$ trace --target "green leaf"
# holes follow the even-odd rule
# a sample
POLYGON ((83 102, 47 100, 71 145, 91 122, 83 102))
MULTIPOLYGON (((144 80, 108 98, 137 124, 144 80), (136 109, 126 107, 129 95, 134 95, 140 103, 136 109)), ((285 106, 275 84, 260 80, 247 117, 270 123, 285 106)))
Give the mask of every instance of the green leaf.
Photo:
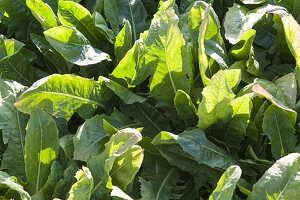
POLYGON ((263 199, 297 199, 300 194, 298 188, 300 183, 298 174, 300 173, 300 154, 296 153, 292 153, 276 161, 274 165, 266 171, 256 184, 254 184, 252 191, 248 199, 250 200, 263 199))
POLYGON ((67 199, 69 190, 70 190, 72 186, 75 181, 75 177, 74 176, 78 170, 79 170, 77 164, 76 165, 75 161, 70 161, 67 167, 63 173, 63 178, 56 182, 56 184, 55 189, 52 196, 55 197, 62 199, 67 199))
MULTIPOLYGON (((127 160, 121 161, 124 163, 133 161, 129 155, 127 156, 123 154, 130 152, 132 148, 136 148, 133 146, 138 143, 142 138, 140 132, 135 129, 127 128, 119 131, 111 137, 109 142, 105 146, 105 150, 100 154, 91 158, 88 162, 88 166, 92 173, 95 180, 95 186, 92 192, 92 197, 98 199, 108 199, 109 194, 112 189, 113 184, 116 179, 112 179, 111 174, 114 164, 117 160, 119 158, 123 155, 127 160)), ((118 173, 118 180, 122 180, 123 175, 118 173)), ((124 184, 128 186, 128 183, 124 184)), ((138 158, 138 163, 140 162, 138 158)))
POLYGON ((132 46, 132 29, 129 21, 126 20, 124 25, 123 27, 116 37, 116 40, 114 46, 114 50, 118 64, 122 59, 131 48, 132 46))
POLYGON ((195 130, 185 131, 179 135, 175 135, 171 133, 166 132, 162 132, 154 138, 152 143, 160 149, 161 146, 179 144, 183 151, 187 153, 200 164, 204 164, 210 167, 214 168, 218 168, 226 170, 231 165, 235 164, 235 162, 228 152, 219 147, 208 140, 203 132, 199 129, 193 129, 195 130))
POLYGON ((2 159, 1 170, 5 169, 10 173, 25 179, 24 149, 25 129, 28 119, 26 115, 20 112, 15 108, 14 104, 19 96, 26 88, 17 82, 5 80, 0 79, 0 129, 2 129, 2 133, 3 143, 9 145, 3 155, 2 159))
MULTIPOLYGON (((198 111, 199 122, 198 123, 198 127, 202 129, 206 129, 206 128, 220 120, 226 121, 230 112, 227 106, 223 105, 229 105, 232 100, 234 99, 235 95, 232 91, 230 86, 227 80, 225 71, 220 71, 214 75, 208 85, 204 88, 202 92, 203 98, 199 106, 198 111)), ((234 76, 238 76, 237 74, 234 76)))
POLYGON ((116 0, 103 0, 104 8, 104 12, 106 19, 109 23, 111 27, 115 34, 116 36, 119 31, 120 31, 119 22, 119 16, 120 14, 118 5, 116 0))
POLYGON ((118 83, 119 81, 120 83, 122 79, 122 85, 126 85, 131 86, 137 85, 143 82, 149 75, 149 69, 146 67, 144 67, 144 54, 145 56, 144 46, 142 42, 140 41, 136 41, 133 46, 126 54, 123 59, 122 59, 114 70, 111 75, 113 79, 118 79, 118 83))
POLYGON ((106 39, 106 36, 101 32, 103 31, 99 30, 94 22, 93 16, 91 14, 87 9, 78 3, 70 1, 59 1, 58 8, 58 17, 63 26, 67 26, 74 27, 86 37, 93 46, 102 50, 105 50, 108 45, 110 45, 106 39))
POLYGON ((49 29, 53 27, 57 26, 57 22, 56 17, 53 11, 49 5, 41 0, 26 0, 26 4, 31 11, 33 15, 41 24, 45 30, 49 29))
POLYGON ((181 119, 185 120, 189 123, 194 124, 194 123, 196 120, 196 110, 195 106, 192 101, 189 95, 184 92, 185 91, 179 90, 178 90, 174 99, 174 103, 177 113, 181 119), (193 121, 188 121, 191 120, 193 121))
POLYGON ((173 167, 169 171, 164 173, 164 174, 159 175, 157 174, 150 180, 149 181, 142 178, 140 178, 141 186, 141 191, 142 199, 145 200, 167 200, 171 198, 174 199, 179 199, 180 196, 175 195, 173 190, 179 175, 179 170, 173 167))
POLYGON ((76 29, 72 27, 63 26, 59 26, 50 29, 44 32, 45 37, 48 42, 52 45, 54 49, 60 53, 66 60, 70 62, 78 65, 83 66, 99 63, 105 60, 110 60, 109 55, 99 50, 92 47, 86 37, 76 29))
POLYGON ((81 170, 77 171, 75 176, 77 180, 77 182, 73 184, 73 185, 69 193, 70 195, 68 198, 68 200, 75 200, 90 199, 92 190, 94 185, 94 183, 92 175, 89 169, 88 168, 83 166, 81 170))
POLYGON ((127 190, 129 184, 132 183, 135 177, 141 166, 143 160, 144 154, 144 150, 139 146, 135 145, 127 151, 127 152, 120 156, 116 159, 110 172, 110 177, 111 175, 113 185, 117 186, 122 190, 126 191, 126 188, 127 190))
POLYGON ((144 31, 147 28, 148 24, 146 23, 147 13, 146 11, 142 0, 120 0, 115 2, 117 2, 117 4, 119 12, 119 25, 123 24, 125 19, 129 21, 132 27, 133 41, 136 41, 138 38, 140 33, 144 31))
MULTIPOLYGON (((93 14, 94 22, 95 25, 102 34, 103 35, 105 36, 108 41, 112 44, 113 44, 116 38, 115 39, 115 35, 113 31, 109 28, 107 23, 103 16, 99 13, 96 10, 93 14)), ((110 51, 110 48, 109 49, 110 51)))
POLYGON ((297 21, 290 15, 286 15, 281 17, 282 22, 285 34, 286 41, 290 50, 296 61, 296 76, 298 83, 298 87, 300 87, 299 81, 300 79, 300 48, 299 43, 300 31, 300 27, 297 21))
POLYGON ((37 200, 44 199, 44 200, 49 199, 49 200, 53 199, 52 195, 55 189, 57 183, 62 177, 63 173, 63 169, 61 165, 56 161, 52 163, 51 170, 51 171, 45 184, 39 191, 32 196, 32 198, 33 200, 37 200))
POLYGON ((148 35, 145 42, 145 51, 147 52, 145 56, 147 67, 151 68, 152 74, 150 81, 150 96, 163 101, 171 103, 179 89, 189 93, 190 88, 188 79, 185 74, 188 74, 183 63, 182 55, 185 42, 183 36, 178 27, 178 19, 173 8, 170 8, 165 11, 159 11, 152 20, 148 35))
POLYGON ((91 116, 97 107, 104 108, 104 105, 109 98, 110 98, 110 94, 104 86, 102 82, 95 81, 91 79, 88 79, 73 75, 59 75, 55 74, 44 78, 38 81, 31 87, 22 94, 15 105, 21 111, 26 113, 30 113, 34 107, 39 106, 45 109, 50 113, 58 117, 66 118, 68 121, 72 115, 76 110, 82 117, 86 118, 91 116), (85 110, 78 110, 84 106, 85 110))
POLYGON ((72 68, 72 64, 68 62, 51 46, 48 41, 41 36, 33 33, 30 35, 32 41, 36 46, 41 53, 42 53, 45 58, 52 63, 59 73, 63 74, 65 73, 69 73, 71 68, 72 68))
POLYGON ((71 135, 66 135, 60 138, 59 140, 59 144, 60 146, 63 150, 65 154, 69 160, 73 159, 74 152, 73 137, 75 135, 69 134, 71 135))
POLYGON ((121 108, 122 112, 131 117, 138 124, 143 127, 144 127, 143 131, 143 135, 146 136, 154 136, 163 130, 170 130, 170 128, 166 118, 153 106, 150 104, 146 103, 140 104, 141 103, 136 103, 132 105, 122 105, 121 108))
POLYGON ((240 40, 231 50, 230 54, 236 58, 237 59, 242 60, 246 60, 249 58, 249 54, 252 47, 253 42, 256 35, 256 31, 253 29, 249 29, 251 30, 246 31, 242 36, 240 40))
POLYGON ((231 166, 230 166, 223 174, 219 180, 217 186, 211 195, 210 194, 209 200, 215 200, 232 199, 233 193, 237 183, 241 176, 242 171, 239 166, 235 165, 231 166))
POLYGON ((73 139, 74 147, 74 159, 83 161, 87 162, 92 156, 96 156, 104 150, 104 144, 108 141, 109 137, 109 136, 105 131, 103 125, 103 119, 101 116, 97 115, 87 120, 86 120, 84 124, 79 127, 73 139))
POLYGON ((5 37, 0 39, 0 73, 2 73, 2 77, 5 77, 9 79, 13 79, 19 82, 24 85, 28 85, 32 84, 33 81, 37 80, 36 75, 37 69, 31 66, 32 61, 36 59, 36 54, 24 48, 23 48, 25 44, 16 40, 12 39, 6 39, 5 37))
POLYGON ((295 134, 295 129, 294 127, 296 123, 296 112, 289 112, 280 108, 275 105, 271 105, 264 114, 263 122, 262 126, 263 130, 266 134, 270 140, 272 153, 275 158, 278 159, 284 156, 293 151, 296 145, 297 140, 295 134))
POLYGON ((109 89, 110 89, 118 96, 127 104, 142 103, 146 101, 146 98, 144 98, 132 92, 128 89, 119 84, 114 81, 104 77, 102 77, 100 75, 99 80, 102 80, 109 89))
POLYGON ((0 184, 3 185, 4 185, 12 190, 14 190, 18 192, 19 193, 22 200, 31 200, 31 199, 30 195, 26 192, 20 184, 16 182, 15 178, 10 176, 10 175, 2 171, 0 171, 0 184))
POLYGON ((39 108, 37 108, 32 111, 27 127, 25 142, 25 155, 24 159, 25 163, 25 168, 28 185, 27 184, 27 189, 30 194, 33 194, 39 191, 44 185, 50 172, 51 165, 58 155, 59 146, 58 131, 56 127, 56 123, 48 113, 39 108))
POLYGON ((235 44, 239 42, 244 33, 252 28, 257 22, 261 20, 264 15, 268 13, 285 14, 287 13, 285 9, 282 7, 268 4, 250 11, 247 8, 237 4, 234 4, 233 7, 229 8, 229 10, 226 14, 224 21, 225 34, 225 38, 232 44, 235 44))

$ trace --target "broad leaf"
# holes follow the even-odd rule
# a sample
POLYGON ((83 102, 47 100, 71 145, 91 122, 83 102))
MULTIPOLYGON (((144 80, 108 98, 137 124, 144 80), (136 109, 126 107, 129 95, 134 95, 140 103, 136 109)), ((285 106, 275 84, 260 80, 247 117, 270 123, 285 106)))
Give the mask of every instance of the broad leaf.
POLYGON ((230 166, 223 174, 219 180, 217 186, 211 195, 210 194, 209 200, 215 200, 232 199, 233 193, 237 183, 241 176, 242 171, 241 170, 239 166, 233 165, 235 166, 230 166))
POLYGON ((287 111, 280 108, 275 105, 271 105, 264 114, 263 122, 262 126, 263 130, 267 135, 270 140, 271 144, 272 153, 275 158, 278 159, 284 156, 293 151, 296 145, 296 141, 295 131, 294 127, 296 123, 296 113, 287 111))
POLYGON ((122 59, 131 48, 132 46, 132 30, 130 22, 126 20, 124 25, 123 27, 116 37, 116 40, 114 46, 114 50, 118 64, 122 59))
POLYGON ((251 194, 248 198, 249 200, 266 199, 297 199, 300 194, 298 189, 300 184, 299 176, 300 170, 300 154, 294 153, 286 156, 278 160, 272 167, 268 169, 265 173, 253 187, 251 194))
POLYGON ((2 137, 4 144, 9 144, 3 156, 2 160, 1 169, 5 169, 11 174, 19 176, 24 179, 25 177, 24 150, 25 130, 28 118, 26 115, 20 112, 15 108, 14 104, 21 92, 25 91, 25 87, 16 82, 4 80, 0 79, 0 129, 2 129, 2 137))
POLYGON ((93 16, 91 14, 87 9, 78 3, 70 1, 59 1, 58 12, 58 17, 62 25, 74 27, 86 37, 93 46, 102 50, 106 50, 108 45, 110 45, 106 39, 106 36, 102 33, 101 29, 99 30, 94 22, 93 16))
POLYGON ((139 170, 143 161, 144 154, 144 150, 139 146, 133 146, 132 148, 127 151, 127 152, 120 156, 116 159, 110 172, 110 177, 111 175, 113 185, 117 186, 121 189, 125 191, 128 189, 129 184, 132 183, 135 176, 139 170))
POLYGON ((147 27, 148 24, 146 23, 147 13, 143 4, 143 0, 118 0, 117 3, 118 8, 119 12, 119 24, 122 25, 125 20, 129 21, 132 27, 133 41, 136 41, 138 38, 140 33, 144 31, 147 27))
POLYGON ((204 129, 208 128, 211 125, 215 123, 219 120, 225 121, 230 113, 230 109, 225 105, 229 105, 232 100, 233 100, 235 96, 231 89, 231 88, 228 82, 224 71, 220 71, 214 75, 208 85, 204 88, 202 92, 203 98, 199 106, 198 111, 199 120, 198 125, 199 128, 204 129))
POLYGON ((146 101, 146 98, 144 98, 132 92, 128 89, 119 84, 114 81, 104 77, 99 77, 99 80, 102 80, 109 89, 110 89, 118 96, 127 104, 142 103, 146 101))
POLYGON ((150 27, 148 35, 145 42, 145 51, 147 52, 145 56, 147 67, 151 68, 152 74, 150 81, 150 96, 151 96, 159 100, 162 100, 166 102, 171 102, 175 96, 176 92, 180 89, 188 93, 190 88, 188 79, 185 75, 187 70, 183 64, 182 54, 185 42, 178 26, 178 19, 172 7, 164 11, 160 11, 155 15, 150 27))
POLYGON ((20 42, 13 39, 9 39, 3 38, 4 39, 0 39, 0 72, 2 73, 2 77, 7 77, 5 78, 13 79, 19 82, 24 85, 31 85, 37 78, 36 72, 40 71, 31 66, 32 61, 36 59, 36 54, 24 48, 24 44, 20 42))
MULTIPOLYGON (((117 159, 124 155, 124 159, 129 159, 127 160, 123 160, 124 163, 129 162, 135 162, 131 158, 125 155, 126 153, 130 152, 132 148, 136 148, 134 145, 138 143, 142 138, 140 132, 135 129, 127 128, 119 131, 111 137, 109 142, 105 146, 105 151, 98 155, 91 158, 88 163, 88 166, 90 169, 94 178, 95 186, 92 192, 92 198, 103 199, 108 199, 108 196, 112 188, 114 181, 111 176, 111 172, 113 168, 115 162, 117 162, 117 159)), ((119 174, 119 180, 121 180, 122 174, 119 174)), ((124 182, 125 183, 126 187, 129 184, 124 182)), ((137 160, 140 162, 140 159, 137 160)))
POLYGON ((53 11, 49 5, 41 0, 26 0, 26 4, 29 8, 31 11, 33 15, 41 24, 45 30, 57 26, 57 22, 56 17, 53 11))
POLYGON ((32 196, 32 199, 34 200, 45 199, 43 200, 49 199, 49 200, 53 199, 53 193, 55 189, 57 182, 62 178, 63 172, 63 168, 57 161, 53 162, 53 163, 51 167, 51 171, 45 184, 39 191, 32 196))
POLYGON ((76 29, 72 27, 64 26, 59 26, 50 29, 44 32, 45 37, 48 42, 52 45, 54 49, 60 53, 66 60, 70 62, 78 65, 83 66, 99 63, 105 60, 110 60, 109 55, 99 50, 92 47, 86 37, 76 29))
POLYGON ((3 184, 6 187, 10 188, 10 189, 18 192, 19 193, 22 200, 31 200, 31 198, 29 194, 24 190, 23 186, 16 182, 15 178, 10 176, 10 175, 2 171, 0 171, 0 183, 2 186, 0 187, 3 187, 3 184))
POLYGON ((79 127, 76 134, 73 139, 74 147, 74 159, 84 161, 88 162, 87 161, 93 156, 95 156, 100 153, 104 150, 104 145, 109 139, 109 135, 104 131, 103 124, 103 119, 101 116, 97 115, 87 120, 86 120, 84 124, 79 127))
MULTIPOLYGON (((169 145, 174 145, 179 144, 183 151, 187 153, 192 157, 200 164, 204 164, 210 167, 215 168, 227 169, 231 165, 235 164, 235 162, 228 152, 219 147, 208 140, 203 132, 199 129, 195 129, 190 131, 186 131, 179 135, 178 136, 171 133, 166 132, 162 132, 154 138, 152 143, 160 148, 160 146, 169 145)), ((161 151, 163 152, 163 148, 161 151)))
POLYGON ((247 8, 237 4, 234 4, 229 10, 226 14, 224 23, 225 33, 225 37, 231 44, 235 44, 240 41, 241 38, 244 33, 252 28, 257 22, 261 20, 264 15, 268 13, 285 14, 286 14, 286 10, 283 8, 279 6, 270 5, 270 4, 260 7, 251 11, 250 12, 247 8))
POLYGON ((186 120, 186 123, 191 124, 196 124, 196 108, 191 99, 190 96, 183 91, 182 90, 178 90, 174 99, 174 105, 176 109, 177 113, 181 119, 186 120), (190 120, 192 121, 189 121, 190 120))
POLYGON ((52 196, 58 198, 63 199, 67 199, 68 195, 69 197, 68 193, 72 186, 75 181, 75 177, 74 176, 78 170, 79 170, 77 164, 74 162, 76 161, 70 161, 67 167, 63 173, 63 177, 58 181, 56 183, 54 191, 52 196))
POLYGON ((179 195, 174 194, 174 187, 178 178, 179 172, 179 170, 175 168, 171 168, 168 172, 166 172, 163 174, 157 174, 150 180, 146 180, 142 178, 140 178, 142 199, 145 200, 154 200, 152 199, 159 200, 167 200, 171 198, 174 199, 179 199, 179 195))
POLYGON ((59 73, 64 74, 64 73, 68 73, 72 67, 72 64, 68 62, 51 46, 47 40, 43 37, 39 35, 35 34, 32 33, 30 36, 32 41, 36 46, 41 53, 52 63, 59 73))
POLYGON ((132 105, 123 105, 121 106, 121 110, 127 115, 131 117, 135 122, 144 128, 143 131, 143 135, 146 136, 154 136, 163 130, 170 130, 170 126, 168 125, 167 120, 155 107, 147 103, 139 104, 141 103, 136 103, 132 105))
POLYGON ((73 200, 90 199, 92 190, 93 189, 94 183, 92 175, 89 169, 88 168, 83 166, 81 170, 77 171, 75 176, 77 180, 77 182, 73 184, 73 185, 69 193, 70 195, 68 198, 68 200, 73 200))
POLYGON ((28 185, 27 184, 27 189, 30 194, 33 194, 37 192, 43 187, 47 180, 47 178, 50 173, 51 166, 53 162, 58 156, 59 145, 58 132, 55 122, 50 115, 41 109, 37 108, 32 111, 27 127, 25 142, 25 155, 24 159, 25 163, 25 168, 28 185))
POLYGON ((104 105, 110 97, 110 95, 106 88, 104 87, 102 82, 92 80, 73 75, 52 75, 42 79, 38 81, 22 94, 15 105, 20 110, 26 113, 30 113, 34 107, 38 106, 42 107, 52 114, 58 117, 62 117, 68 120, 76 110, 82 117, 86 118, 91 116, 96 108, 99 107, 104 108, 104 105), (84 105, 85 110, 78 110, 84 105))
POLYGON ((149 75, 149 69, 146 67, 144 67, 144 54, 145 56, 144 46, 141 41, 136 41, 132 48, 128 51, 124 57, 119 63, 112 73, 111 75, 112 77, 118 79, 118 82, 123 83, 121 84, 127 86, 125 85, 132 86, 137 85, 143 82, 149 75))

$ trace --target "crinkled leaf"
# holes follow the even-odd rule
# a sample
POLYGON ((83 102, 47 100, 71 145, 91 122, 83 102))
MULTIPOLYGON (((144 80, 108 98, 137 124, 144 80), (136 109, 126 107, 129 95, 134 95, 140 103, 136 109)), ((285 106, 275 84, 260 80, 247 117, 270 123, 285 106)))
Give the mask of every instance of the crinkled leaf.
POLYGON ((73 184, 71 190, 69 191, 70 197, 69 195, 68 200, 75 200, 90 199, 92 190, 94 185, 94 183, 92 175, 89 169, 88 168, 83 166, 79 171, 77 171, 75 176, 77 180, 77 182, 73 184))
POLYGON ((92 80, 73 75, 59 75, 55 74, 44 78, 40 80, 35 83, 27 90, 22 94, 15 105, 20 110, 26 113, 30 113, 34 107, 39 106, 45 109, 50 113, 57 117, 61 117, 65 118, 69 120, 73 113, 77 111, 82 117, 86 118, 91 116, 97 107, 101 107, 103 108, 106 101, 110 98, 110 94, 106 88, 104 87, 102 82, 92 80), (86 108, 83 110, 79 110, 83 106, 86 108))
POLYGON ((185 42, 178 26, 178 19, 172 7, 164 11, 159 11, 154 17, 151 23, 147 37, 145 43, 145 51, 147 52, 145 56, 147 67, 151 68, 152 74, 150 81, 150 95, 159 100, 162 100, 166 102, 171 102, 175 96, 176 92, 180 89, 188 93, 190 89, 189 82, 185 75, 186 71, 183 61, 182 57, 184 45, 185 42))
POLYGON ((3 156, 2 160, 1 169, 5 169, 11 174, 16 175, 22 178, 25 178, 24 152, 25 129, 28 119, 26 115, 20 112, 15 108, 14 104, 17 98, 26 88, 17 82, 4 80, 0 79, 0 129, 2 129, 2 137, 4 144, 9 144, 3 156))
POLYGON ((198 123, 198 128, 205 129, 219 120, 223 120, 225 121, 230 113, 230 109, 224 105, 229 105, 232 100, 234 99, 235 95, 232 91, 230 86, 228 82, 224 71, 220 71, 214 75, 208 85, 204 88, 202 92, 203 98, 199 106, 198 111, 199 122, 198 123))

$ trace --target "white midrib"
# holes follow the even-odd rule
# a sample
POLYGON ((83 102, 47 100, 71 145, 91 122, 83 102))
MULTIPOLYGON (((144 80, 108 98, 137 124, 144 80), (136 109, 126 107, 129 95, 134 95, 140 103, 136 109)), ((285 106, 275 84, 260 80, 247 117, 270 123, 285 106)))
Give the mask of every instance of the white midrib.
MULTIPOLYGON (((40 191, 39 190, 40 178, 41 164, 40 159, 40 155, 38 155, 38 166, 37 179, 36 188, 36 192, 40 191)), ((38 118, 39 122, 40 136, 40 150, 39 152, 43 151, 42 150, 43 144, 43 131, 41 122, 40 118, 38 118)))
POLYGON ((174 170, 174 168, 172 168, 168 173, 164 180, 163 181, 157 193, 155 200, 159 200, 160 196, 160 194, 165 184, 173 172, 174 170))
MULTIPOLYGON (((275 112, 273 110, 273 114, 276 121, 276 127, 278 132, 279 138, 280 143, 284 154, 285 156, 285 152, 282 140, 281 136, 280 132, 281 134, 280 129, 278 125, 278 120, 275 112)), ((280 153, 281 155, 281 152, 280 153)))
POLYGON ((164 45, 164 50, 166 63, 168 71, 168 72, 170 79, 171 83, 175 96, 177 91, 177 90, 175 85, 173 81, 173 78, 171 74, 171 71, 168 60, 168 55, 166 50, 167 46, 167 42, 169 37, 169 34, 170 24, 168 24, 167 35, 166 39, 166 43, 164 45))
POLYGON ((135 22, 133 15, 132 9, 130 3, 130 1, 128 0, 127 1, 130 13, 132 23, 132 27, 134 40, 135 42, 137 37, 136 35, 136 31, 135 22))
POLYGON ((58 92, 42 91, 40 92, 42 93, 49 94, 53 94, 63 96, 72 98, 83 101, 87 102, 91 104, 95 104, 100 107, 104 108, 104 104, 101 103, 96 101, 81 97, 70 94, 62 93, 58 92))
MULTIPOLYGON (((295 175, 298 171, 298 170, 295 170, 292 175, 289 179, 285 186, 284 187, 282 191, 281 191, 276 199, 277 200, 279 200, 282 196, 282 195, 285 191, 287 187, 290 183, 292 179, 293 179, 295 175)), ((296 168, 298 169, 300 167, 296 168)))

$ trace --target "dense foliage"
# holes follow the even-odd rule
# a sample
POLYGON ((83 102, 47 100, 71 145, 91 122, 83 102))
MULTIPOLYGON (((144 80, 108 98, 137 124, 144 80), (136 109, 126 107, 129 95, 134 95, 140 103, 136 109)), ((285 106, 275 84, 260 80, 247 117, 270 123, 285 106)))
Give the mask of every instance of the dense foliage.
POLYGON ((0 194, 5 199, 74 199, 78 200, 99 199, 134 199, 157 200, 180 199, 184 200, 203 199, 217 200, 242 199, 256 200, 261 199, 300 199, 300 129, 299 125, 300 99, 298 93, 300 86, 300 0, 217 0, 211 1, 175 0, 0 0, 0 158, 0 194))

